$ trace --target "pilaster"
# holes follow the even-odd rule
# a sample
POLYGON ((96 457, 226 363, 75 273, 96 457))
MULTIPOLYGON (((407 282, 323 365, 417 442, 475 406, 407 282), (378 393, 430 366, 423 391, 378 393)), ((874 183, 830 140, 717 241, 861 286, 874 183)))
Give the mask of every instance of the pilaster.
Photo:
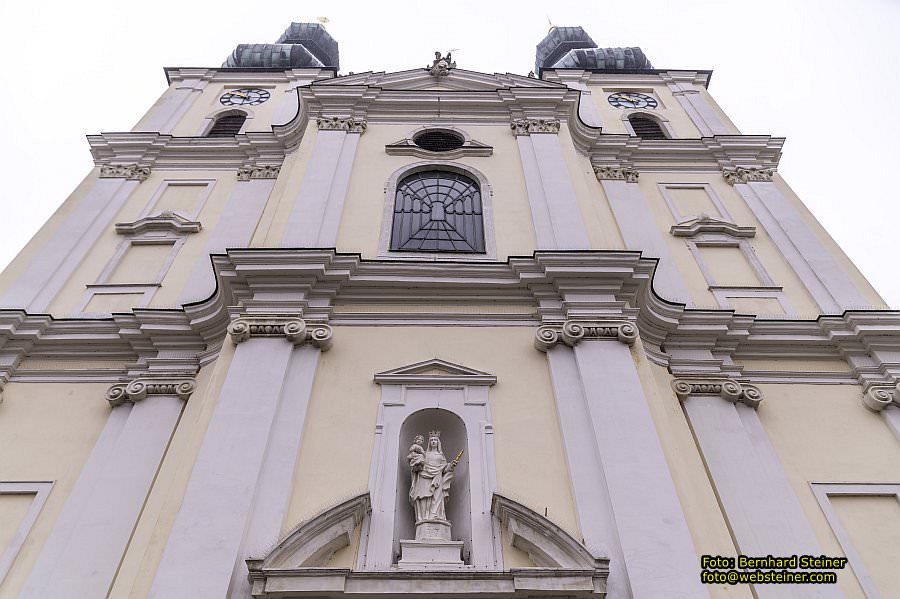
POLYGON ((134 128, 134 132, 156 132, 166 134, 172 133, 175 127, 194 102, 200 95, 214 76, 216 71, 204 69, 182 69, 170 73, 171 84, 169 88, 134 128))
POLYGON ((667 72, 660 75, 661 79, 666 83, 670 91, 691 119, 700 132, 702 138, 717 135, 730 135, 738 132, 726 124, 720 117, 704 96, 696 83, 697 73, 693 72, 667 72))
POLYGON ((145 377, 111 386, 106 397, 113 408, 106 425, 77 480, 25 586, 21 597, 101 597, 107 594, 180 416, 184 402, 194 390, 194 381, 189 378, 145 377))
POLYGON ((634 250, 659 258, 654 284, 656 290, 667 299, 691 305, 691 296, 676 266, 662 233, 655 224, 655 219, 650 209, 648 201, 638 185, 639 173, 636 169, 626 166, 594 165, 594 171, 603 188, 609 202, 627 249, 634 250))
MULTIPOLYGON (((671 385, 681 401, 733 536, 738 553, 746 555, 769 555, 822 554, 821 548, 760 421, 756 410, 762 400, 762 395, 757 387, 719 376, 698 376, 676 378, 671 385)), ((841 592, 833 585, 755 585, 755 593, 760 598, 781 597, 787 594, 793 597, 839 597, 841 592)))
POLYGON ((696 576, 697 558, 689 532, 629 346, 637 339, 637 330, 633 323, 619 320, 570 320, 561 325, 546 325, 539 328, 535 340, 536 348, 547 352, 581 529, 590 548, 595 547, 610 557, 609 597, 650 597, 657 596, 706 597, 707 593, 696 576))
POLYGON ((557 119, 516 119, 509 125, 517 139, 536 236, 536 248, 541 249, 589 249, 590 245, 581 212, 570 176, 566 166, 558 136, 561 122, 557 119))
POLYGON ((281 245, 299 247, 335 247, 343 208, 359 138, 366 130, 367 124, 365 120, 350 118, 324 117, 317 118, 318 132, 306 173, 292 207, 281 245))
POLYGON ((310 324, 298 317, 282 315, 236 317, 227 330, 236 348, 163 555, 149 596, 157 598, 213 598, 246 596, 246 559, 278 538, 291 493, 292 476, 319 354, 330 346, 331 328, 324 324, 310 324))

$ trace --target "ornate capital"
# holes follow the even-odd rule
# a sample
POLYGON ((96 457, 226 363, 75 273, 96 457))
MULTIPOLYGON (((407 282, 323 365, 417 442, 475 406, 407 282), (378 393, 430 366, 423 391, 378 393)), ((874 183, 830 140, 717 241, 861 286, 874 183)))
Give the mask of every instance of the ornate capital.
POLYGON ((510 127, 515 136, 536 134, 541 133, 545 133, 558 134, 560 127, 560 121, 557 119, 516 119, 510 123, 510 127))
POLYGON ((151 170, 149 166, 140 166, 136 164, 130 164, 128 165, 101 165, 100 170, 100 178, 124 178, 128 180, 135 180, 142 182, 149 177, 151 170))
POLYGON ((561 325, 545 325, 538 328, 534 342, 536 348, 541 351, 546 352, 561 341, 572 348, 581 340, 604 339, 618 340, 629 345, 633 344, 638 335, 637 327, 630 322, 614 321, 574 321, 570 320, 561 325))
POLYGON ((703 395, 712 395, 719 396, 733 403, 743 403, 749 407, 756 408, 762 400, 761 391, 755 386, 731 379, 719 378, 679 378, 672 381, 672 387, 679 399, 683 401, 690 396, 703 395))
POLYGON ((300 345, 309 342, 323 351, 330 348, 332 340, 332 329, 328 325, 316 323, 307 323, 302 319, 297 317, 275 316, 242 316, 232 321, 228 327, 228 332, 234 343, 238 344, 252 337, 283 337, 296 345, 300 345))
POLYGON ((759 182, 771 182, 774 174, 776 172, 774 168, 750 168, 738 167, 736 168, 727 168, 723 169, 723 176, 728 184, 733 185, 740 183, 759 182))
POLYGON ((367 121, 362 119, 334 117, 327 117, 323 116, 317 118, 318 130, 331 130, 346 131, 352 133, 364 133, 367 128, 367 121))
POLYGON ((895 385, 873 385, 863 394, 863 403, 870 409, 877 412, 881 411, 892 405, 900 408, 900 381, 895 385))
POLYGON ((631 167, 622 167, 600 166, 595 165, 593 169, 598 180, 622 180, 634 183, 638 182, 639 172, 631 167))
POLYGON ((238 169, 237 174, 237 179, 240 181, 247 181, 255 179, 276 179, 280 172, 280 166, 246 166, 238 169))
POLYGON ((195 390, 195 381, 191 378, 165 378, 143 377, 135 379, 128 383, 120 383, 112 385, 106 393, 106 398, 112 407, 128 402, 134 403, 143 399, 150 395, 175 395, 186 401, 195 390))

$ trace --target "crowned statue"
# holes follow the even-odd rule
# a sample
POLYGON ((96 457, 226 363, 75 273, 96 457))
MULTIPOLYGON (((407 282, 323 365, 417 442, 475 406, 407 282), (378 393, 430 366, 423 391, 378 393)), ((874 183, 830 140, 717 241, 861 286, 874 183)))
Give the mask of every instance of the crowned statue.
POLYGON ((446 505, 449 498, 450 486, 454 476, 454 471, 462 455, 462 450, 453 461, 448 461, 443 453, 439 431, 431 431, 428 436, 427 444, 423 446, 425 439, 423 435, 416 435, 410 448, 407 457, 411 472, 411 480, 409 499, 414 511, 416 524, 416 539, 441 538, 450 540, 450 524, 446 516, 446 505))

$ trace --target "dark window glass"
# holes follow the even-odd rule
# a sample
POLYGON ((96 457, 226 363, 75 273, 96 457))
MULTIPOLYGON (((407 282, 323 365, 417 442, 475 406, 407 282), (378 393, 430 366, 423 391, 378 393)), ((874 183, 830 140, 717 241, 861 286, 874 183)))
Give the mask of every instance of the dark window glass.
POLYGON ((447 131, 437 130, 428 130, 416 136, 413 141, 418 146, 426 150, 437 152, 445 152, 453 150, 463 146, 465 141, 461 136, 447 131))
POLYGON ((638 115, 628 117, 636 136, 647 139, 667 139, 659 124, 654 120, 650 118, 638 115))
POLYGON ((485 253, 484 236, 480 188, 475 180, 459 173, 444 171, 423 171, 407 176, 399 182, 396 191, 390 249, 396 251, 427 251, 485 253))
POLYGON ((227 137, 234 136, 238 134, 246 119, 246 114, 228 114, 220 117, 216 120, 213 126, 207 134, 207 137, 227 137))

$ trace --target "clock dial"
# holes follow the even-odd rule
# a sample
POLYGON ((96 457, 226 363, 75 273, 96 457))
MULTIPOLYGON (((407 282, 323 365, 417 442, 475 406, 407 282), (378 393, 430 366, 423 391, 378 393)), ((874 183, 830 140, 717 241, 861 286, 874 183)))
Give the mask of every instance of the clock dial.
POLYGON ((271 93, 266 90, 255 88, 243 88, 241 89, 231 90, 223 94, 220 98, 221 105, 257 105, 262 103, 269 99, 271 93))
POLYGON ((614 106, 620 108, 656 108, 658 105, 657 101, 651 96, 645 94, 634 92, 617 92, 610 95, 608 98, 609 103, 614 106))

